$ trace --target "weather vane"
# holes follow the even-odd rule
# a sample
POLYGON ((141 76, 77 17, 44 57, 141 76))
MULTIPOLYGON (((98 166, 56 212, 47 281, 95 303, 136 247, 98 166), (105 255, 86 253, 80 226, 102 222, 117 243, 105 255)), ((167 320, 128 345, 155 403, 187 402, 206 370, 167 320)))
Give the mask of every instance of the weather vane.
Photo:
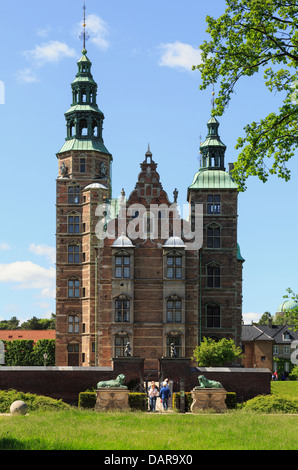
POLYGON ((213 84, 212 99, 211 98, 212 110, 214 110, 215 101, 214 96, 215 95, 214 88, 214 82, 213 84))
POLYGON ((83 27, 83 31, 80 35, 80 39, 83 40, 83 50, 86 51, 86 42, 90 37, 90 36, 86 30, 86 9, 85 0, 84 2, 83 8, 84 14, 83 27))

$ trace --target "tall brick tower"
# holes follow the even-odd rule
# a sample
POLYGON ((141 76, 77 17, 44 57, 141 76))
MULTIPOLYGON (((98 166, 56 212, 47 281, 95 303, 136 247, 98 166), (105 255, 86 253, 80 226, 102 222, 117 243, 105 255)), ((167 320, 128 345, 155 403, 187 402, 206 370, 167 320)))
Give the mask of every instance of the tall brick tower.
POLYGON ((106 198, 110 198, 112 157, 104 144, 102 133, 104 116, 97 106, 97 85, 91 73, 91 64, 85 48, 85 20, 84 22, 84 45, 82 56, 78 62, 78 73, 71 85, 72 93, 72 103, 70 109, 65 113, 67 132, 66 141, 57 155, 59 171, 57 181, 57 220, 56 243, 57 247, 56 334, 56 364, 60 366, 96 365, 96 337, 95 333, 97 292, 96 282, 97 276, 97 252, 98 240, 95 234, 95 209, 106 198))
POLYGON ((237 186, 229 172, 225 171, 225 155, 226 147, 221 140, 218 133, 219 123, 213 116, 207 123, 208 135, 200 147, 202 161, 200 169, 195 175, 192 183, 188 189, 188 199, 192 212, 196 204, 203 204, 203 245, 199 255, 199 285, 200 297, 198 309, 200 337, 212 337, 216 339, 231 338, 239 345, 240 344, 242 313, 242 265, 244 260, 241 255, 239 246, 237 242, 237 207, 238 193, 237 186))

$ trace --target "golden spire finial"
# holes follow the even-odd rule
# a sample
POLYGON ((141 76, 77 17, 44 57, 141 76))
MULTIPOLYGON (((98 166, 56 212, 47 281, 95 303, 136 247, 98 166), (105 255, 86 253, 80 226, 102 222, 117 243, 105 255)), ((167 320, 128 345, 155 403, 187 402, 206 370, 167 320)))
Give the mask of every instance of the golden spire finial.
POLYGON ((87 53, 86 48, 86 42, 89 38, 89 35, 87 31, 86 30, 86 5, 84 0, 83 11, 84 11, 83 24, 83 31, 80 36, 81 39, 83 39, 83 53, 85 54, 87 53))

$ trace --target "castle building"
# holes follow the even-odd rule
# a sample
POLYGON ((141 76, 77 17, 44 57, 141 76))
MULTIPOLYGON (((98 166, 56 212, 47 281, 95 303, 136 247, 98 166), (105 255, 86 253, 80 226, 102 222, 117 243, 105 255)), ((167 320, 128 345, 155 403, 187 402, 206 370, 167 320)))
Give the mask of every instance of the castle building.
POLYGON ((104 116, 97 106, 97 85, 91 73, 91 64, 84 46, 82 58, 78 61, 78 72, 72 84, 72 106, 65 114, 67 131, 66 141, 58 153, 57 214, 56 366, 110 366, 112 358, 128 355, 145 358, 145 371, 156 371, 160 357, 191 357, 194 349, 204 336, 216 338, 233 338, 238 346, 241 338, 242 304, 242 259, 237 241, 237 187, 230 174, 225 169, 225 147, 218 134, 219 122, 213 117, 207 122, 208 134, 201 146, 202 164, 189 187, 186 204, 189 208, 189 215, 185 220, 177 216, 178 195, 176 189, 171 199, 163 188, 157 166, 149 147, 141 163, 136 185, 127 198, 123 190, 118 200, 111 200, 111 174, 112 156, 104 144, 102 132, 104 116), (195 234, 197 207, 203 243, 190 244, 186 232, 195 234))

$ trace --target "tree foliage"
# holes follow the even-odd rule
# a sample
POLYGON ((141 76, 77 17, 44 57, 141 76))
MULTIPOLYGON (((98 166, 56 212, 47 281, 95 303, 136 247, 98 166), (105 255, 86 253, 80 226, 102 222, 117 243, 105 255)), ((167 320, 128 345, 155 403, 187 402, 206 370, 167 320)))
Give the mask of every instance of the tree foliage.
POLYGON ((200 47, 202 54, 202 63, 192 68, 200 69, 202 80, 201 89, 206 89, 209 85, 220 82, 220 89, 216 99, 213 114, 219 116, 223 114, 235 90, 237 83, 244 77, 250 77, 263 70, 265 84, 271 92, 280 93, 282 97, 282 104, 277 112, 272 112, 260 120, 246 125, 245 136, 238 139, 236 149, 242 149, 235 164, 233 175, 240 189, 245 191, 247 178, 253 174, 265 183, 271 174, 275 174, 287 181, 290 179, 290 171, 287 165, 288 160, 293 156, 298 144, 298 128, 297 124, 298 112, 298 73, 297 69, 298 59, 298 5, 296 1, 286 0, 226 0, 227 7, 224 14, 217 19, 207 16, 208 32, 211 37, 210 41, 205 41, 200 47), (297 83, 297 91, 294 90, 297 83))
POLYGON ((55 329, 55 314, 51 314, 51 319, 39 319, 34 316, 30 319, 24 322, 19 326, 20 322, 16 317, 13 317, 9 320, 4 320, 0 321, 0 330, 42 330, 55 329))
POLYGON ((241 357, 241 349, 237 347, 232 339, 228 340, 229 339, 224 338, 217 342, 211 338, 204 337, 200 345, 197 346, 193 352, 193 358, 198 362, 198 366, 203 367, 219 367, 223 366, 226 362, 232 362, 241 357))

